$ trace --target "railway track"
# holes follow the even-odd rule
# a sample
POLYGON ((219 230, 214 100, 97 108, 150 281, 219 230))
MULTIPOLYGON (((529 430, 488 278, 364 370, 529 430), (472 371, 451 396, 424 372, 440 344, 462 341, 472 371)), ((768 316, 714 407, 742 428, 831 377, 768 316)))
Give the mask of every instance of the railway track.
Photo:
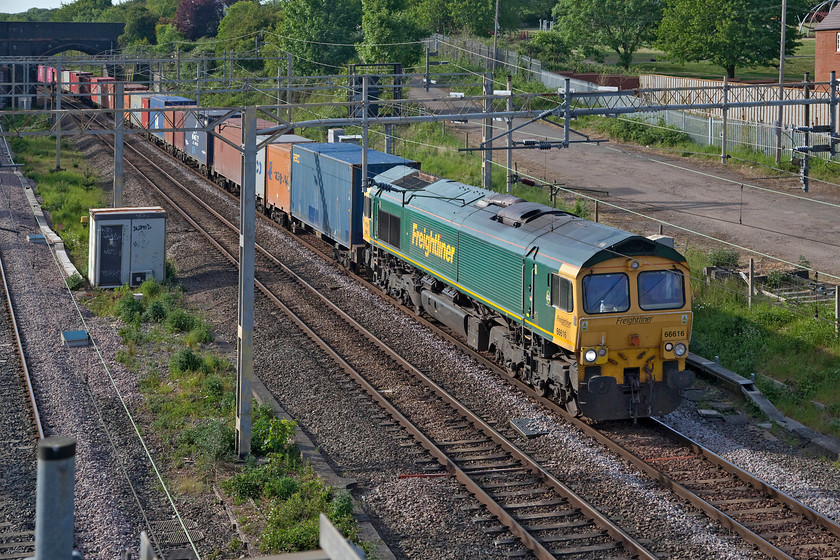
MULTIPOLYGON (((6 278, 6 271, 0 253, 0 289, 3 302, 0 313, 0 407, 3 411, 0 423, 3 440, 0 446, 0 464, 2 468, 3 490, 0 494, 0 559, 11 560, 30 557, 34 554, 34 539, 36 480, 36 446, 39 439, 43 438, 43 430, 30 379, 13 305, 6 278)), ((4 140, 3 152, 0 156, 4 163, 11 163, 11 158, 4 140)))
MULTIPOLYGON (((588 508, 535 462, 528 463, 528 459, 490 425, 474 433, 472 429, 484 422, 471 413, 461 415, 461 419, 446 421, 440 435, 429 438, 400 412, 398 403, 389 420, 382 421, 386 430, 397 424, 407 431, 482 502, 491 516, 478 514, 474 521, 485 524, 487 533, 498 533, 497 544, 510 547, 510 555, 523 554, 526 547, 541 559, 556 554, 590 554, 616 548, 621 541, 629 553, 644 555, 643 549, 633 550, 632 539, 610 535, 609 522, 593 512, 589 520, 580 514, 588 508), (574 538, 559 533, 563 529, 573 529, 574 538), (506 527, 500 527, 494 519, 504 519, 506 527)), ((646 473, 773 558, 840 558, 840 530, 837 525, 690 441, 675 442, 681 438, 676 434, 663 435, 664 426, 655 429, 662 443, 653 445, 654 431, 641 433, 638 427, 615 427, 607 434, 568 418, 564 411, 549 401, 542 402, 646 473)), ((338 339, 331 342, 315 334, 317 329, 336 322, 336 318, 308 321, 322 326, 302 327, 349 372, 353 369, 366 393, 386 409, 390 406, 383 397, 396 384, 412 403, 427 402, 436 405, 425 414, 435 417, 451 417, 449 410, 457 407, 441 388, 430 385, 409 390, 402 385, 410 368, 392 354, 372 362, 380 365, 372 371, 355 371, 351 352, 338 339)), ((288 271, 279 273, 280 262, 257 263, 257 275, 266 279, 261 288, 268 296, 277 286, 277 299, 296 300, 285 296, 282 290, 299 281, 288 271)), ((300 303, 287 312, 313 318, 323 303, 300 303)), ((233 216, 226 223, 232 241, 224 242, 233 250, 226 250, 228 259, 235 264, 237 235, 233 216)), ((173 208, 185 203, 172 198, 173 208)), ((267 250, 261 258, 270 259, 267 250)), ((218 226, 207 226, 218 233, 218 226)))
POLYGON ((581 431, 632 464, 648 476, 754 546, 769 557, 781 560, 840 560, 840 524, 822 515, 655 419, 643 419, 637 424, 630 422, 610 422, 597 427, 569 415, 564 408, 541 396, 529 386, 510 376, 488 358, 473 351, 447 332, 428 322, 427 326, 459 346, 501 377, 505 378, 581 431))
POLYGON ((43 435, 20 343, 20 338, 12 308, 6 281, 4 269, 0 258, 0 272, 4 304, 0 313, 0 385, 0 406, 4 411, 2 418, 3 443, 0 447, 0 462, 3 466, 3 490, 0 494, 0 559, 11 560, 30 557, 34 554, 35 503, 36 493, 36 443, 43 435))
MULTIPOLYGON (((473 413, 348 315, 339 309, 300 276, 283 264, 257 243, 256 286, 333 359, 388 416, 381 423, 384 434, 398 426, 423 447, 439 464, 425 473, 445 472, 455 477, 481 504, 474 521, 485 526, 485 531, 494 535, 496 544, 504 548, 510 557, 531 556, 542 559, 558 558, 591 558, 608 551, 616 558, 654 558, 645 548, 539 465, 478 415, 473 413), (359 345, 359 335, 372 344, 359 345), (347 331, 355 331, 358 336, 347 336, 347 331)), ((239 235, 235 217, 222 215, 174 179, 162 180, 168 174, 144 155, 140 161, 131 158, 129 165, 199 232, 207 238, 233 265, 237 264, 239 235)), ((129 146, 136 156, 143 155, 129 146)))

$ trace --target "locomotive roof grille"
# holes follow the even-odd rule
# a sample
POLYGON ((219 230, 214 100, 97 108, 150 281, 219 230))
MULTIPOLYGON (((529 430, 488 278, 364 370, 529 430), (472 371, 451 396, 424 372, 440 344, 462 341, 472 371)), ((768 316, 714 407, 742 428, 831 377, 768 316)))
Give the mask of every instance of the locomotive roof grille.
POLYGON ((520 227, 542 216, 549 215, 553 215, 572 216, 567 212, 561 211, 538 203, 521 201, 522 202, 516 202, 504 208, 495 215, 493 219, 511 227, 520 227))

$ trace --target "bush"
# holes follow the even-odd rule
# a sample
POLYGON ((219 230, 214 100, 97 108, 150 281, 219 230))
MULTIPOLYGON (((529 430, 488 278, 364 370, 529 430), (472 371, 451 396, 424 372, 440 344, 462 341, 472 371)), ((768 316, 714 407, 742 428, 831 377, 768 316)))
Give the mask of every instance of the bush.
POLYGON ((185 341, 188 346, 196 346, 203 343, 208 343, 212 341, 213 337, 211 328, 207 322, 202 320, 196 320, 194 326, 187 335, 185 341))
POLYGON ((74 273, 73 275, 66 279, 66 284, 70 290, 75 291, 81 289, 85 286, 86 282, 78 273, 74 273))
POLYGON ((196 322, 195 318, 184 310, 175 308, 167 315, 166 322, 166 327, 169 332, 188 332, 194 328, 196 322))
POLYGON ((178 438, 177 443, 193 454, 199 466, 204 467, 230 458, 235 448, 235 434, 233 428, 219 420, 212 420, 183 430, 178 438))
POLYGON ((252 428, 252 453, 266 455, 270 453, 279 453, 287 456, 290 449, 295 448, 294 439, 296 422, 276 418, 271 408, 266 406, 259 406, 254 409, 252 428))
POLYGON ((117 314, 124 322, 131 323, 140 319, 144 311, 144 305, 142 301, 135 299, 133 294, 129 291, 120 298, 117 304, 117 314))
POLYGON ((675 146, 688 143, 691 139, 687 134, 672 126, 667 125, 664 120, 660 118, 655 123, 639 118, 625 118, 599 118, 591 120, 591 125, 597 130, 621 141, 636 143, 642 145, 675 146))
POLYGON ((161 301, 153 301, 147 308, 143 316, 143 320, 147 322, 152 322, 159 323, 164 321, 167 316, 167 309, 161 301))
POLYGON ((263 487, 266 483, 265 474, 262 469, 255 468, 245 469, 245 470, 222 482, 221 485, 225 492, 234 499, 235 503, 240 504, 250 499, 257 499, 263 494, 263 487))
POLYGON ((717 249, 712 251, 709 255, 710 266, 713 266, 723 268, 734 268, 738 266, 739 254, 735 251, 731 249, 727 249, 717 249))
POLYGON ((191 348, 185 348, 175 353, 170 359, 169 364, 170 372, 174 374, 199 371, 203 365, 203 361, 200 356, 196 354, 191 348))

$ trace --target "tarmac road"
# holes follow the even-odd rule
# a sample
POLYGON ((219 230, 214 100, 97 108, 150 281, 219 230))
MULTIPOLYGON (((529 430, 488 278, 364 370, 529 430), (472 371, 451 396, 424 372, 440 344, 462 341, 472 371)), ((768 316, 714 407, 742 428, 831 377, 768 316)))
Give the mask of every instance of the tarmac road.
MULTIPOLYGON (((736 165, 731 159, 725 166, 718 158, 683 158, 650 149, 610 142, 601 144, 576 143, 565 149, 537 150, 513 150, 513 157, 520 174, 568 186, 606 191, 608 195, 598 194, 601 221, 645 235, 656 234, 662 221, 665 234, 674 236, 682 250, 688 244, 706 247, 722 246, 716 239, 738 245, 744 261, 753 252, 759 269, 792 268, 770 257, 796 264, 803 258, 829 282, 832 275, 840 280, 840 186, 822 184, 812 180, 809 193, 802 193, 798 177, 788 177, 769 168, 736 165)), ((515 141, 527 138, 562 140, 562 129, 548 123, 534 123, 513 133, 515 141)), ((471 145, 477 145, 480 137, 480 121, 447 125, 469 135, 471 145)), ((420 87, 413 87, 410 96, 416 99, 441 96, 440 88, 427 93, 420 87)), ((506 156, 504 149, 493 152, 494 161, 504 166, 506 156)), ((494 121, 494 135, 504 131, 503 123, 494 121)), ((498 140, 495 145, 504 146, 504 140, 498 140)), ((516 120, 514 127, 525 121, 516 120)))

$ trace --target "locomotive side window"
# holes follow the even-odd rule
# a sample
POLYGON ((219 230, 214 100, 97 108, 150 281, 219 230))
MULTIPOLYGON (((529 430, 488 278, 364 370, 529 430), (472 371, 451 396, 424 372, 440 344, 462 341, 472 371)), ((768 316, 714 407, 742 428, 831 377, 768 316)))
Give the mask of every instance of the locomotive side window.
POLYGON ((574 308, 573 290, 571 281, 556 274, 550 274, 551 290, 551 305, 565 312, 572 312, 574 308))
POLYGON ((638 279, 639 305, 643 310, 676 309, 683 307, 685 303, 684 280, 682 273, 674 270, 654 270, 639 273, 638 279))
POLYGON ((611 273, 607 274, 591 274, 583 278, 583 295, 584 311, 589 314, 621 312, 627 311, 630 307, 629 284, 627 275, 622 273, 611 273))
POLYGON ((372 214, 372 204, 371 200, 369 196, 365 196, 364 201, 363 216, 366 218, 370 218, 372 214))
POLYGON ((379 209, 378 220, 377 237, 382 241, 398 249, 400 248, 401 219, 397 216, 379 209))

